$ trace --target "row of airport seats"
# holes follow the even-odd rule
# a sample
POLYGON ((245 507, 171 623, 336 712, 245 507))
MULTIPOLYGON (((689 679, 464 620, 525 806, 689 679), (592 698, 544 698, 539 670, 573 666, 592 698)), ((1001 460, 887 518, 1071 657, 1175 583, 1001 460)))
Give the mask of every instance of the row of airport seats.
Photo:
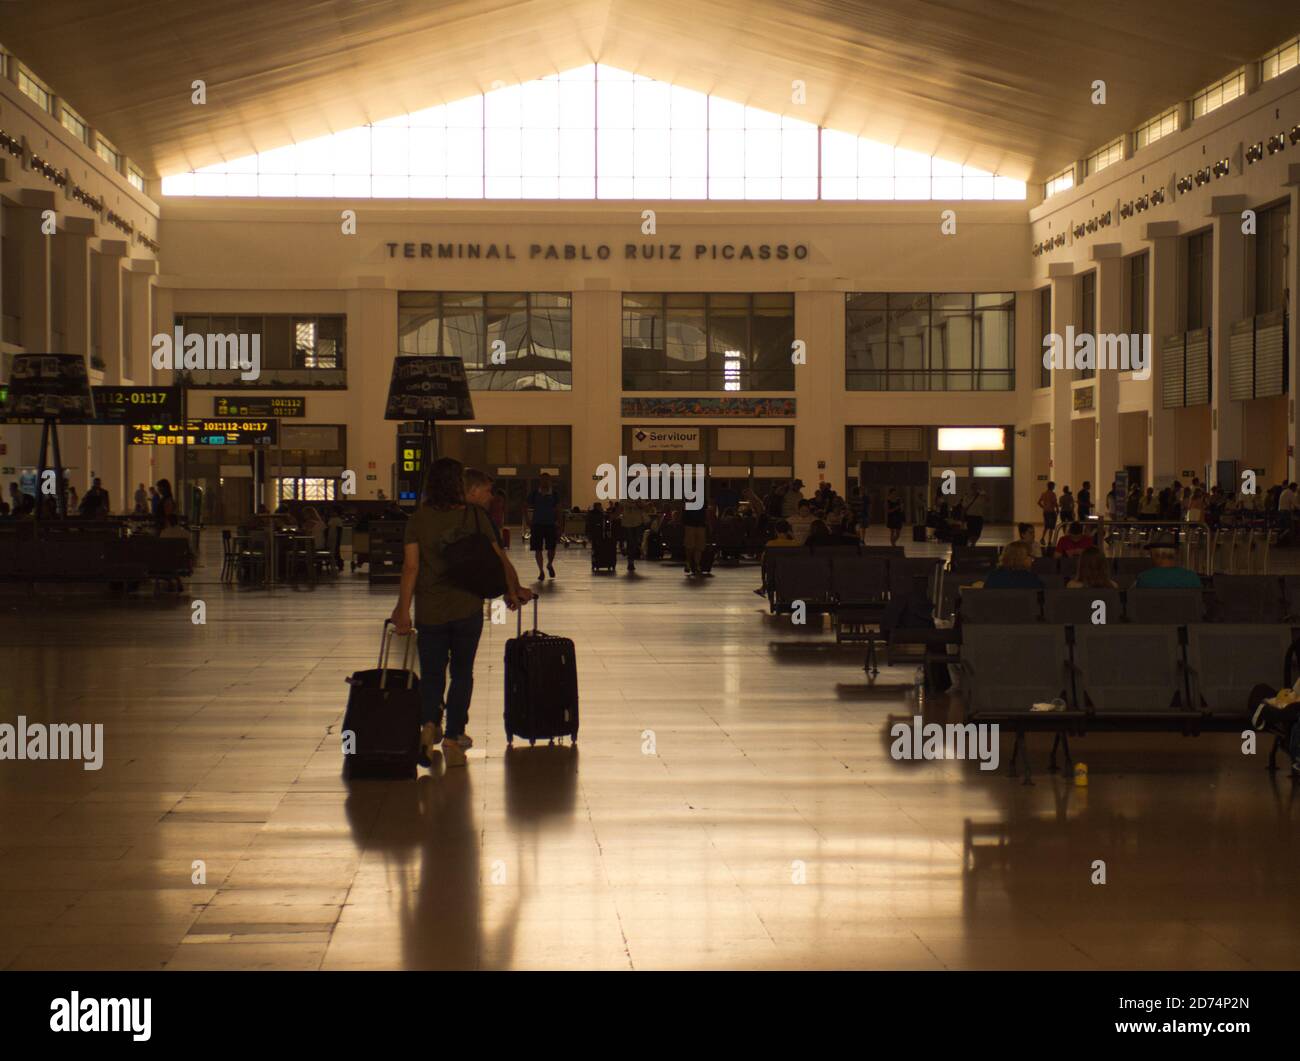
POLYGON ((841 606, 866 606, 883 603, 890 595, 891 588, 902 580, 922 575, 928 579, 941 562, 938 558, 908 559, 901 547, 873 547, 830 546, 822 548, 790 547, 769 549, 765 552, 762 566, 763 588, 773 615, 790 612, 796 601, 801 601, 809 611, 832 611, 841 606))
MULTIPOLYGON (((1291 625, 1283 623, 1232 624, 1164 623, 1098 625, 1080 624, 972 624, 961 630, 960 668, 966 722, 1011 728, 1016 735, 1011 770, 1020 757, 1028 781, 1029 765, 1026 735, 1032 732, 1053 732, 1069 759, 1068 737, 1097 731, 1176 732, 1192 736, 1206 731, 1239 732, 1249 724, 1249 713, 1257 696, 1291 684, 1298 646, 1291 625), (1064 701, 1064 710, 1034 711, 1034 704, 1064 701)), ((1276 740, 1268 762, 1272 769, 1278 745, 1276 740)))
POLYGON ((962 586, 956 607, 960 624, 1014 624, 1043 622, 1057 624, 1127 622, 1134 623, 1280 623, 1300 620, 1300 576, 1240 575, 1219 574, 1205 581, 1203 588, 1169 589, 1148 588, 1108 589, 991 589, 962 586))
POLYGON ((129 537, 57 537, 47 540, 0 536, 0 582, 36 583, 59 582, 102 582, 127 584, 144 581, 177 579, 191 574, 192 560, 188 540, 179 538, 164 538, 146 534, 129 537))

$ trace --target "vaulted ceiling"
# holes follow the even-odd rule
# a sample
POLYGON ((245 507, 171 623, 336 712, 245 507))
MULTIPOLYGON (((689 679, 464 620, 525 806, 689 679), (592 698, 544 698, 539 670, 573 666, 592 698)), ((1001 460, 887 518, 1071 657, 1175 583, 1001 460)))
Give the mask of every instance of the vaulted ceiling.
POLYGON ((1025 179, 1042 178, 1300 31, 1296 3, 1266 0, 989 0, 18 0, 0 3, 0 40, 152 176, 181 172, 483 92, 497 80, 510 84, 597 61, 878 140, 1025 179), (1091 103, 1091 84, 1106 81, 1107 104, 1091 103), (191 83, 206 82, 207 104, 191 103, 191 83), (805 82, 806 103, 791 104, 791 82, 805 82))

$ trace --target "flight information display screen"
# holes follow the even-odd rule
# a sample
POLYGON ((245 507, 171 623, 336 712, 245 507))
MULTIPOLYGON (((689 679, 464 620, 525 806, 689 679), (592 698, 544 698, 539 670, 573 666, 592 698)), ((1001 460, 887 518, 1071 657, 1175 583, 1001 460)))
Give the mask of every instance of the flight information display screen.
POLYGON ((132 428, 128 438, 129 443, 135 445, 175 445, 220 446, 275 445, 278 441, 278 421, 271 419, 193 419, 182 425, 170 424, 138 425, 132 428))

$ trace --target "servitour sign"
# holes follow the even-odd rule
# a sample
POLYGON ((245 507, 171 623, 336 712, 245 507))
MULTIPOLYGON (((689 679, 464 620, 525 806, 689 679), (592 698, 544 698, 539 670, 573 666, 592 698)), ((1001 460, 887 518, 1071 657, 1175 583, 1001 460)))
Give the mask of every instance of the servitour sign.
POLYGON ((697 451, 701 449, 701 429, 694 428, 639 426, 632 429, 632 438, 636 451, 641 452, 652 451, 656 452, 671 451, 697 451))

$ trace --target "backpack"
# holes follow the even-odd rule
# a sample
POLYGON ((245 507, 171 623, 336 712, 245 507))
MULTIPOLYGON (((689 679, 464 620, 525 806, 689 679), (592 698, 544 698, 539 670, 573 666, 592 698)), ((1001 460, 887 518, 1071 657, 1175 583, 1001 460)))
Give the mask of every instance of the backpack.
POLYGON ((484 599, 493 599, 503 596, 507 590, 504 567, 494 548, 492 539, 482 532, 477 511, 474 516, 472 529, 468 526, 471 506, 466 504, 461 527, 457 528, 451 541, 442 547, 442 555, 448 566, 448 578, 457 586, 484 599))

